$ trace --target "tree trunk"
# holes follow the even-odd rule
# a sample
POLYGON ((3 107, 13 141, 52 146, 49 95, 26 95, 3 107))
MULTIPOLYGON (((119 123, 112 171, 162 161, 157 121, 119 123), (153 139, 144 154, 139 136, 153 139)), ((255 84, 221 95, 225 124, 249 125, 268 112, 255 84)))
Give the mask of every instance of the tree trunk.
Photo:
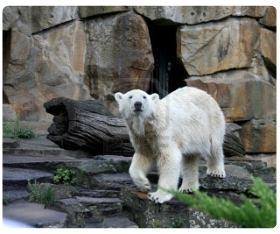
MULTIPOLYGON (((53 122, 48 129, 49 135, 46 137, 63 148, 73 150, 84 150, 89 151, 94 154, 108 154, 115 155, 132 156, 134 151, 129 139, 125 123, 121 118, 114 116, 97 100, 77 101, 60 97, 45 103, 44 106, 47 112, 54 115, 53 122)), ((224 146, 224 151, 226 155, 231 156, 244 155, 244 149, 236 132, 237 128, 232 125, 228 125, 224 146)))

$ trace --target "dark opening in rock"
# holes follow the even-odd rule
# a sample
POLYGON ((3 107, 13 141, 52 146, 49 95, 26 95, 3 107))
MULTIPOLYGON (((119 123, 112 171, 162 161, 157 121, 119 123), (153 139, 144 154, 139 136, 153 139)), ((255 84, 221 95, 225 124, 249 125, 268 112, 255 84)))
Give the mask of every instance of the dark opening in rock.
POLYGON ((185 86, 184 78, 185 79, 187 78, 187 74, 181 62, 177 57, 177 43, 176 34, 178 25, 167 22, 147 21, 148 26, 151 40, 152 47, 155 63, 154 65, 153 78, 150 85, 150 93, 156 92, 162 97, 166 96, 169 93, 177 89, 177 88, 185 86))
MULTIPOLYGON (((9 62, 10 56, 11 38, 11 31, 9 30, 7 31, 3 31, 3 80, 5 80, 5 78, 9 62)), ((8 98, 3 89, 3 102, 4 104, 8 104, 9 102, 8 98)))

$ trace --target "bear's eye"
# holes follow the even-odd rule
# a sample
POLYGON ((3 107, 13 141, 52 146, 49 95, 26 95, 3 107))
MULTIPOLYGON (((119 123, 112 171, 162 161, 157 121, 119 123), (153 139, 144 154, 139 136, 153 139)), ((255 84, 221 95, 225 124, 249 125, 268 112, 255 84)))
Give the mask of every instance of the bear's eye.
POLYGON ((133 96, 131 96, 133 95, 129 96, 129 99, 132 99, 133 96))
POLYGON ((143 96, 144 99, 146 99, 146 96, 143 96))

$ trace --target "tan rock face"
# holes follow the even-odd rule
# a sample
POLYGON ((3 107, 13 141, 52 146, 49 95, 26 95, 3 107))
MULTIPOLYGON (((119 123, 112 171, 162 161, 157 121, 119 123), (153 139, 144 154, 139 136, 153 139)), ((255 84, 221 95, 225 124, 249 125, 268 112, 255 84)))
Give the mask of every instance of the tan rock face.
POLYGON ((244 124, 242 128, 241 134, 241 138, 243 142, 246 152, 251 153, 272 153, 276 152, 276 123, 274 120, 266 119, 262 119, 258 120, 252 120, 244 124))
POLYGON ((129 10, 128 7, 124 6, 80 6, 79 9, 79 14, 81 18, 85 18, 87 17, 94 16, 111 13, 115 13, 120 12, 127 11, 129 10))
POLYGON ((230 72, 220 73, 214 75, 199 77, 192 77, 186 80, 188 86, 193 86, 202 89, 206 91, 215 98, 222 108, 228 121, 240 121, 249 120, 253 118, 257 119, 270 117, 275 119, 276 111, 276 98, 275 87, 271 84, 263 79, 247 71, 228 71, 230 72))
POLYGON ((274 33, 274 32, 261 27, 260 32, 260 50, 262 55, 267 61, 275 66, 276 66, 276 33, 274 33))
POLYGON ((268 7, 267 8, 265 14, 260 20, 260 24, 261 23, 269 27, 276 27, 276 8, 272 6, 268 7))
POLYGON ((183 6, 179 7, 175 6, 137 6, 133 7, 135 11, 144 16, 152 20, 162 20, 185 24, 196 24, 216 20, 222 19, 229 16, 239 16, 262 17, 265 13, 266 7, 250 7, 242 6, 238 7, 234 6, 183 6))
POLYGON ((229 19, 223 22, 211 23, 193 26, 184 26, 179 30, 178 43, 178 53, 187 71, 191 75, 203 75, 234 68, 242 68, 249 67, 252 61, 254 51, 258 46, 258 40, 259 30, 258 23, 252 19, 229 19))
POLYGON ((113 93, 120 91, 125 92, 131 89, 139 88, 147 91, 152 75, 154 61, 152 53, 151 44, 149 36, 149 32, 145 22, 142 17, 132 12, 129 12, 106 17, 107 18, 98 18, 87 21, 87 45, 86 68, 91 93, 93 97, 98 98, 103 101, 114 112, 113 101, 113 93))
POLYGON ((13 107, 19 116, 21 120, 27 120, 34 121, 51 118, 46 114, 42 104, 54 97, 63 96, 75 99, 81 99, 90 98, 88 87, 84 83, 84 72, 83 65, 85 62, 85 51, 86 45, 85 34, 83 30, 83 24, 77 21, 70 24, 60 27, 59 30, 54 29, 41 34, 30 37, 13 29, 11 37, 11 57, 8 64, 6 74, 4 78, 4 83, 5 93, 9 102, 13 107))
POLYGON ((70 21, 78 17, 77 7, 60 6, 18 6, 9 6, 4 8, 3 13, 3 29, 8 30, 11 28, 17 28, 21 32, 28 34, 35 33, 54 26, 61 24, 65 22, 70 21))

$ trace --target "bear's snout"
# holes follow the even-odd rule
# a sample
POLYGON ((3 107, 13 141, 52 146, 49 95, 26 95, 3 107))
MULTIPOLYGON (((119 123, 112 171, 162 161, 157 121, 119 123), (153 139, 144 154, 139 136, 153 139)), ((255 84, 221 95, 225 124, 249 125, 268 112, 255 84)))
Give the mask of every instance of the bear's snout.
POLYGON ((134 103, 135 111, 142 111, 142 103, 138 101, 134 103))

